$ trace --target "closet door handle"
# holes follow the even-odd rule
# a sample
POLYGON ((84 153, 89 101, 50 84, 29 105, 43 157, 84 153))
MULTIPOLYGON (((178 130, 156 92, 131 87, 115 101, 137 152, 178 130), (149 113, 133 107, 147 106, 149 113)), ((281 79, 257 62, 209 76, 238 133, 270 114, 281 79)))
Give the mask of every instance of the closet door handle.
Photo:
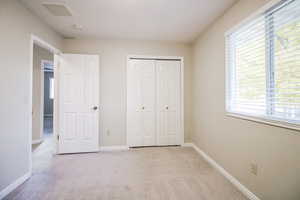
POLYGON ((93 110, 97 110, 98 108, 99 107, 95 106, 94 105, 93 110))

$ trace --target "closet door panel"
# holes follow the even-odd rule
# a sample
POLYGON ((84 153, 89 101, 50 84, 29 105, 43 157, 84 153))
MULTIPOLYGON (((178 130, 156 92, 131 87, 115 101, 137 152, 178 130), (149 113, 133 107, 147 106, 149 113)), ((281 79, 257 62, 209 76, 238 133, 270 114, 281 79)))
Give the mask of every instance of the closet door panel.
POLYGON ((181 68, 180 65, 180 61, 173 61, 157 61, 157 101, 158 105, 157 120, 157 141, 159 145, 176 145, 180 144, 180 90, 181 86, 180 81, 180 72, 181 68))
POLYGON ((127 144, 130 146, 134 146, 141 145, 143 142, 143 138, 140 130, 142 129, 141 126, 141 114, 142 116, 141 109, 140 80, 140 71, 137 64, 134 60, 130 60, 127 74, 127 144))
POLYGON ((156 136, 155 131, 155 61, 151 60, 144 60, 140 61, 141 65, 140 64, 141 75, 140 73, 141 81, 141 89, 140 94, 141 92, 142 120, 143 142, 143 146, 151 146, 156 144, 155 141, 156 136))
POLYGON ((127 79, 127 132, 127 142, 129 146, 148 146, 155 145, 155 62, 152 60, 130 60, 127 79))

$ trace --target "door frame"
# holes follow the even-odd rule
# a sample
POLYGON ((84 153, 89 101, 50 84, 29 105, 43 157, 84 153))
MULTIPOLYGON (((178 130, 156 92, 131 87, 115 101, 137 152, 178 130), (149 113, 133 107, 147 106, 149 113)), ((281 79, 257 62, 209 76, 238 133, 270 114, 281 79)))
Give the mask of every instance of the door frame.
MULTIPOLYGON (((38 45, 39 46, 48 50, 54 54, 54 81, 55 89, 54 87, 55 92, 54 97, 54 101, 53 120, 58 117, 57 116, 57 110, 55 109, 56 99, 58 98, 56 84, 57 86, 57 80, 55 77, 57 73, 56 59, 57 55, 61 54, 63 52, 50 44, 48 42, 33 34, 30 35, 29 48, 30 52, 29 53, 30 57, 29 68, 29 88, 28 105, 29 133, 28 143, 29 147, 29 162, 28 164, 30 177, 32 174, 32 123, 32 116, 33 102, 32 104, 33 97, 33 93, 32 89, 33 85, 33 56, 34 44, 38 45)), ((53 135, 56 139, 56 123, 53 123, 53 135)), ((57 147, 57 140, 55 140, 55 144, 57 147)))
MULTIPOLYGON (((44 87, 44 83, 45 79, 44 74, 45 73, 44 68, 44 64, 47 63, 51 63, 53 66, 54 67, 54 61, 46 60, 42 59, 40 65, 40 75, 41 79, 40 82, 41 88, 40 95, 41 93, 40 102, 41 100, 40 109, 40 125, 41 123, 40 132, 40 140, 43 141, 44 137, 43 139, 44 134, 42 133, 44 133, 43 129, 44 125, 44 92, 45 94, 44 87)), ((53 74, 54 72, 54 68, 53 69, 53 74)), ((54 116, 54 113, 53 114, 54 116)))
POLYGON ((180 60, 181 65, 180 70, 180 80, 181 78, 180 85, 181 85, 180 88, 181 89, 180 94, 180 126, 179 130, 180 134, 180 141, 181 147, 184 143, 184 57, 180 56, 161 56, 143 55, 128 55, 126 59, 126 144, 128 147, 128 132, 127 121, 128 117, 127 104, 127 92, 128 78, 127 80, 128 74, 128 69, 130 66, 130 59, 140 59, 159 60, 180 60))

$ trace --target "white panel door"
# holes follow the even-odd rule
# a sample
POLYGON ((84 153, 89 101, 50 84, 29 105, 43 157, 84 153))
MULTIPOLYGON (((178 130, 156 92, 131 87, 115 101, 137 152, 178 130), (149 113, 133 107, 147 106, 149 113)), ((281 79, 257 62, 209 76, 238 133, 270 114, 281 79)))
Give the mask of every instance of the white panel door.
POLYGON ((181 132, 180 134, 181 126, 181 122, 180 118, 181 114, 180 104, 181 88, 181 62, 174 60, 161 60, 156 62, 157 70, 157 145, 177 145, 181 144, 181 132))
POLYGON ((155 60, 141 60, 131 59, 129 62, 127 81, 127 144, 130 146, 151 146, 156 144, 155 131, 155 60))
POLYGON ((93 152, 98 151, 99 145, 98 121, 99 111, 98 105, 99 93, 99 60, 98 56, 94 55, 63 54, 60 58, 58 70, 58 88, 59 92, 58 101, 59 125, 58 135, 59 133, 58 152, 61 153, 93 152))

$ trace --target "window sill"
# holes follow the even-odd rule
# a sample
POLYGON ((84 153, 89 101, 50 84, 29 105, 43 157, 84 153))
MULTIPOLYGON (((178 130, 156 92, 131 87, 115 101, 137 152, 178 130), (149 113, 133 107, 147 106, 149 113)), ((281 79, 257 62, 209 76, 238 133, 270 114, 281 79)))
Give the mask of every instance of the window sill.
POLYGON ((228 112, 227 110, 226 115, 227 116, 240 119, 251 121, 264 124, 270 125, 283 128, 300 131, 300 126, 298 125, 292 124, 287 122, 274 120, 268 119, 262 118, 264 117, 259 117, 248 115, 246 115, 238 113, 228 112))

